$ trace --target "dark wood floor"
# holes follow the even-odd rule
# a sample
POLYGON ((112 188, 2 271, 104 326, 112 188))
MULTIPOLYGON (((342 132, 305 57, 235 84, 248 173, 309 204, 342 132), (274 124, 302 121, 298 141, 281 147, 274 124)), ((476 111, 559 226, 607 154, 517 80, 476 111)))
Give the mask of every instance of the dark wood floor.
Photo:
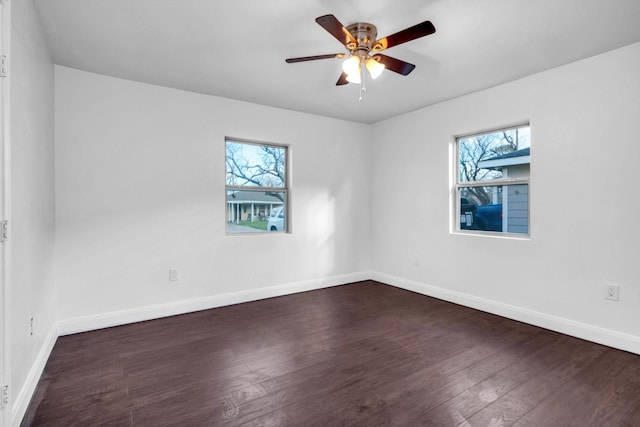
POLYGON ((606 347, 373 282, 358 283, 58 338, 22 425, 27 426, 393 426, 456 426, 469 427, 640 426, 640 356, 606 347))

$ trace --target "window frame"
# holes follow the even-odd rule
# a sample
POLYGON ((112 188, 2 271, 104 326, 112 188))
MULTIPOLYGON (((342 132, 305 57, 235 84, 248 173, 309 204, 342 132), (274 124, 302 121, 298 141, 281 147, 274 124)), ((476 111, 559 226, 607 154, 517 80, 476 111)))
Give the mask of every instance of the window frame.
MULTIPOLYGON (((515 124, 487 129, 482 131, 455 135, 453 137, 453 159, 453 182, 451 195, 452 197, 452 211, 453 215, 451 227, 452 233, 457 234, 483 236, 530 240, 531 234, 531 159, 529 162, 529 173, 527 177, 488 179, 490 180, 461 181, 460 174, 460 141, 464 139, 525 127, 529 127, 529 131, 531 136, 531 123, 528 121, 523 121, 515 124), (527 185, 527 233, 517 233, 502 231, 496 231, 465 229, 461 228, 461 191, 463 188, 476 187, 506 187, 512 185, 527 185)), ((528 146, 531 147, 531 140, 528 146)))
POLYGON ((225 208, 225 234, 230 236, 245 235, 278 235, 291 233, 292 222, 290 217, 291 207, 291 150, 288 144, 261 141, 225 136, 224 140, 225 158, 225 176, 224 180, 225 184, 224 196, 225 208), (246 145, 274 147, 285 150, 284 173, 284 181, 282 187, 271 187, 240 185, 228 185, 226 178, 227 174, 226 155, 227 144, 230 142, 246 145), (284 193, 285 202, 283 203, 284 219, 284 229, 281 231, 273 231, 273 232, 258 230, 254 232, 241 232, 235 233, 229 232, 228 226, 229 222, 229 209, 227 199, 229 191, 244 191, 260 193, 261 192, 273 192, 284 193))

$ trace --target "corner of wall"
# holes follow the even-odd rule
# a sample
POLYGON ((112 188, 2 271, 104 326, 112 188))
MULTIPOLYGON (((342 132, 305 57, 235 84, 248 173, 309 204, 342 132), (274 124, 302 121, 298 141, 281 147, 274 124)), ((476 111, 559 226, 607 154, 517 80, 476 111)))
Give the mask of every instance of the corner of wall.
POLYGON ((42 375, 48 359, 59 335, 57 322, 52 325, 47 334, 42 346, 39 351, 29 371, 26 379, 18 391, 11 407, 11 426, 19 426, 25 414, 33 396, 39 381, 42 375))
POLYGON ((8 189, 9 193, 11 232, 6 262, 9 277, 6 284, 10 294, 8 324, 10 344, 5 352, 10 364, 9 375, 10 402, 4 420, 12 425, 19 425, 58 336, 53 271, 55 230, 54 171, 54 67, 51 54, 33 0, 7 2, 10 6, 10 39, 9 84, 11 93, 9 101, 11 133, 8 142, 10 149, 8 189), (31 316, 36 317, 39 328, 31 336, 26 327, 31 316))

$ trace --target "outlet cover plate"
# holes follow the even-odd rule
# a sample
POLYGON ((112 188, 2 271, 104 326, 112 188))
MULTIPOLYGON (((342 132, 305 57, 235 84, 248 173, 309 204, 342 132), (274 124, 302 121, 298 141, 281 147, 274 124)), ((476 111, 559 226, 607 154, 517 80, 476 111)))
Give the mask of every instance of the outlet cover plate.
POLYGON ((619 301, 619 285, 615 284, 606 284, 605 287, 605 299, 611 300, 614 301, 619 301))

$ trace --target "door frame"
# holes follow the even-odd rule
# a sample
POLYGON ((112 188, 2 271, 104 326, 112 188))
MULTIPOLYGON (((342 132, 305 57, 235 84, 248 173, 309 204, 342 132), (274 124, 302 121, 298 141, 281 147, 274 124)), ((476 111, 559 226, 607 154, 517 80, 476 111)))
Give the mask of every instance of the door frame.
MULTIPOLYGON (((10 0, 0 0, 0 54, 6 58, 4 65, 5 71, 4 77, 0 77, 0 211, 0 219, 10 221, 10 92, 10 72, 9 68, 10 52, 11 18, 10 0)), ((10 300, 10 268, 11 238, 0 244, 0 387, 7 387, 8 397, 7 403, 0 411, 0 427, 10 426, 12 421, 14 403, 12 398, 15 394, 11 387, 10 350, 11 325, 10 300)))

